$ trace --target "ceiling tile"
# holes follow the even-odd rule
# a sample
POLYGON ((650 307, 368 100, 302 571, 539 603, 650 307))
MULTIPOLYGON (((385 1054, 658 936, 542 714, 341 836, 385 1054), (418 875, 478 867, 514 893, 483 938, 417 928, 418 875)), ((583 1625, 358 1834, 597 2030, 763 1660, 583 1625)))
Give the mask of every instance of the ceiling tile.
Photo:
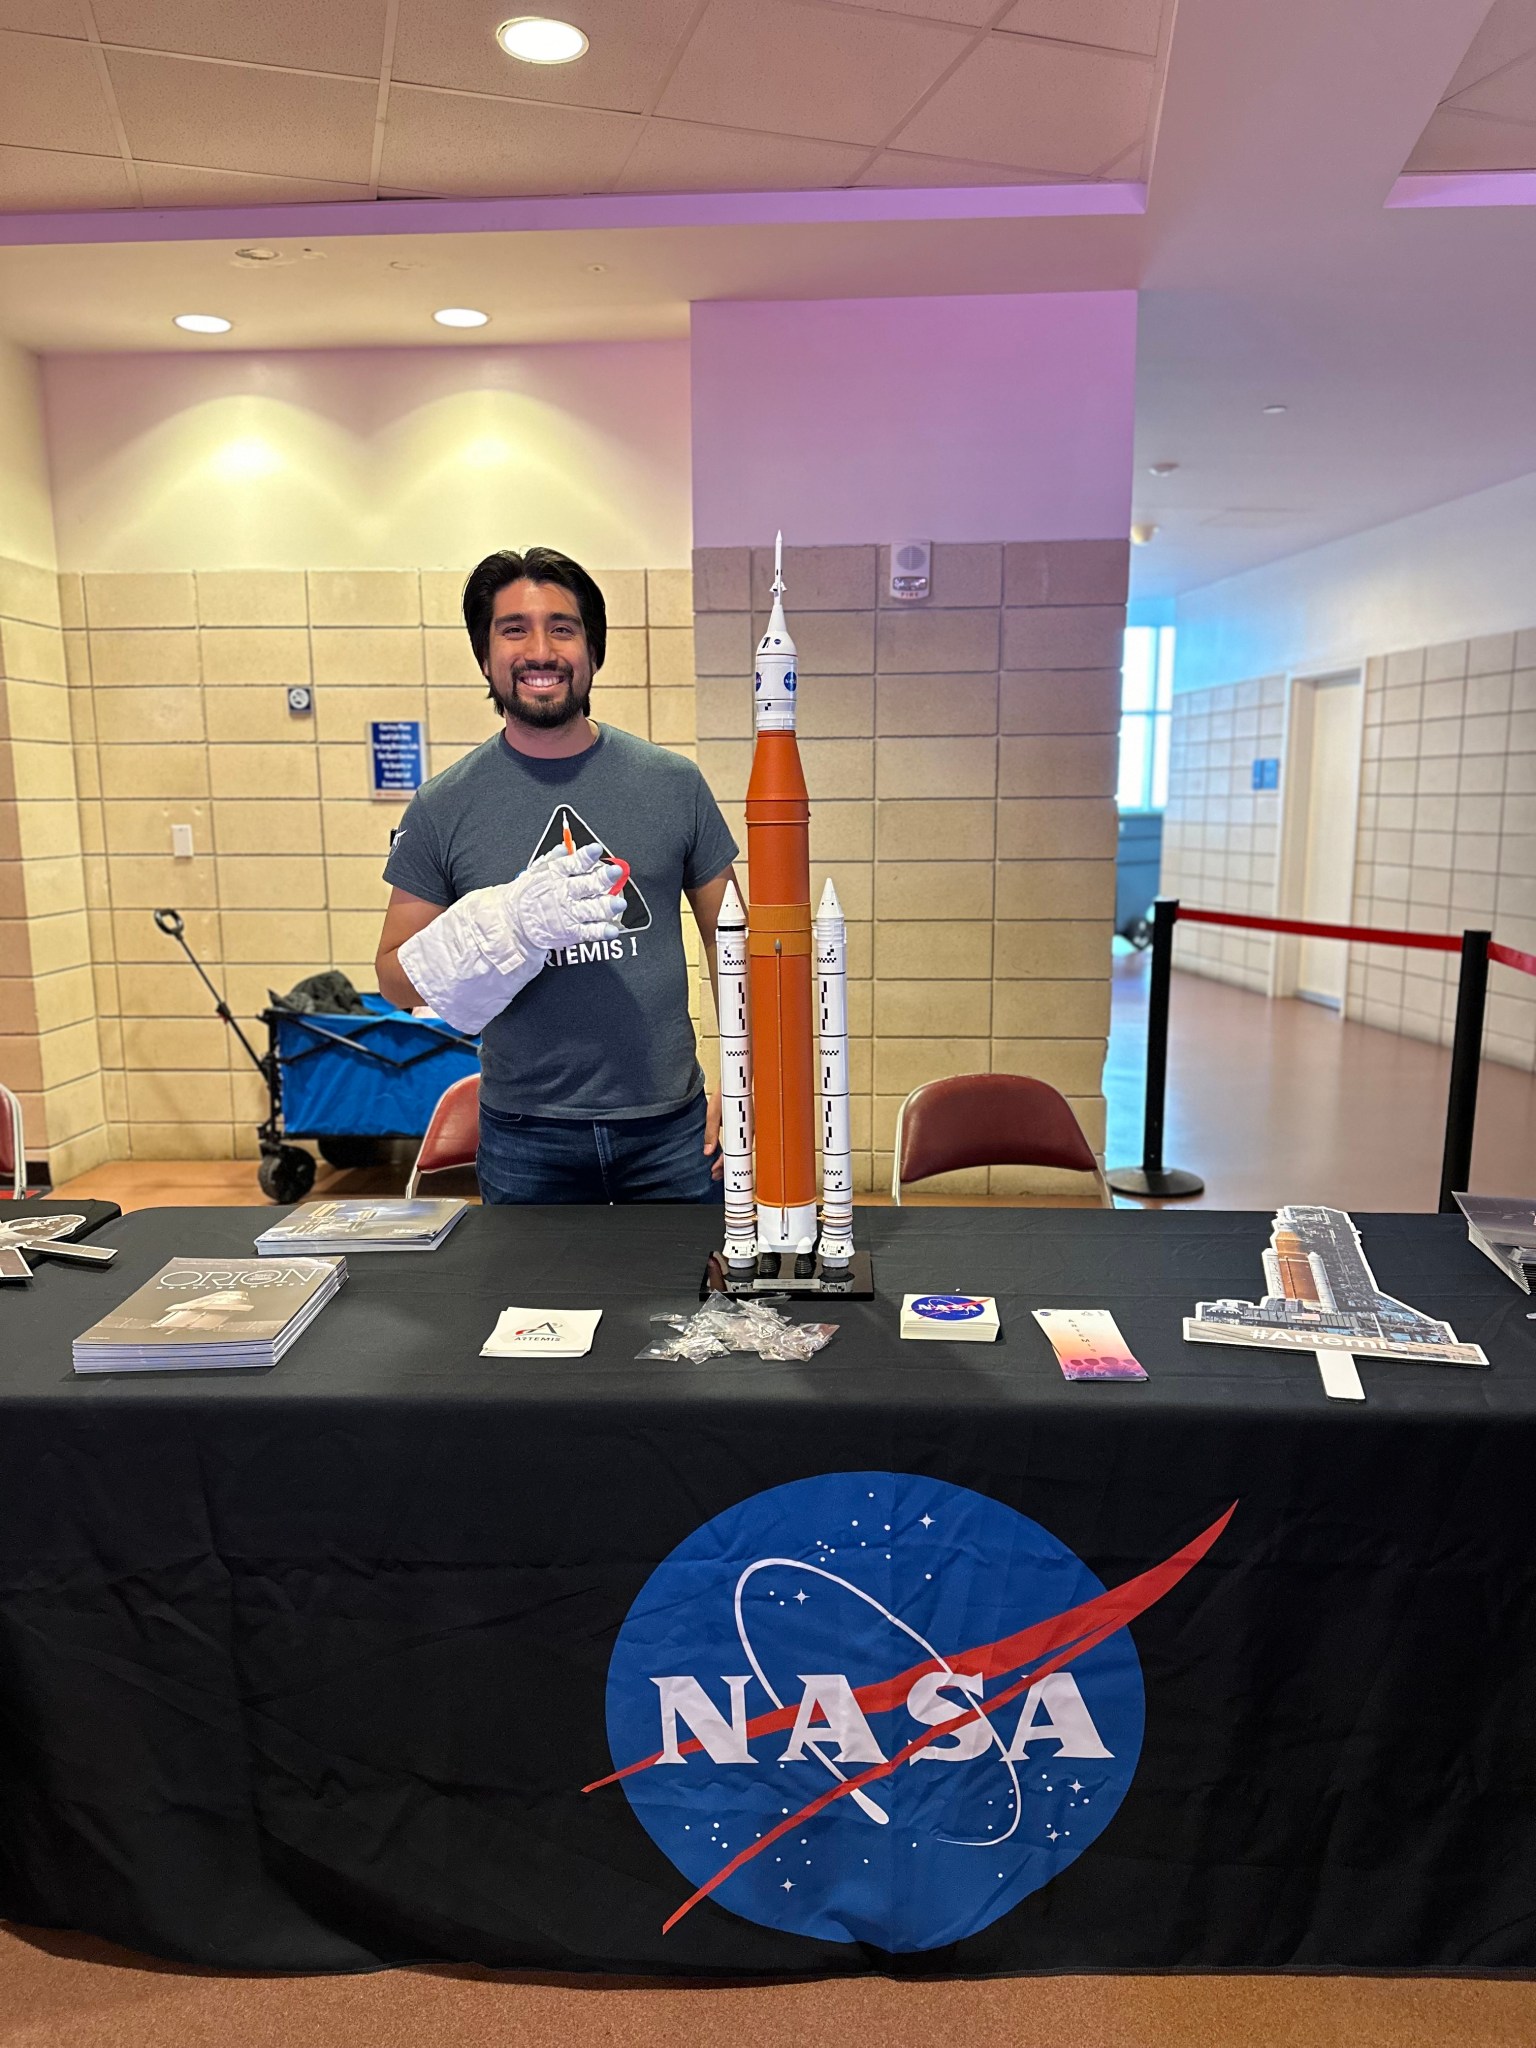
POLYGON ((897 147, 951 156, 966 155, 1037 170, 1089 174, 1145 133, 1150 107, 1152 67, 1142 60, 1005 37, 993 37, 975 51, 892 140, 897 147))
POLYGON ((1012 11, 997 24, 1000 30, 1152 56, 1157 50, 1163 0, 1018 0, 1012 11))
POLYGON ((1410 173, 1449 170, 1536 170, 1536 125, 1508 122, 1443 106, 1433 115, 1405 167, 1410 173))
POLYGON ((1480 113, 1514 121, 1536 121, 1536 56, 1529 56, 1505 67, 1489 78, 1461 92, 1454 103, 1455 110, 1480 113))
POLYGON ((648 123, 615 188, 623 191, 780 190, 845 186, 869 155, 864 147, 655 119, 648 123))
POLYGON ((998 0, 844 0, 844 4, 969 27, 981 28, 997 13, 998 0))
POLYGON ((157 50, 377 78, 382 58, 386 0, 279 0, 92 0, 98 32, 104 42, 157 50))
POLYGON ((1143 175, 1147 144, 1147 137, 1141 137, 1128 148, 1113 159, 1100 165, 1094 175, 1099 179, 1108 180, 1138 179, 1143 175))
POLYGON ((561 0, 556 12, 582 29, 590 41, 589 53, 572 63, 553 66, 530 65, 505 56, 494 41, 494 30, 517 9, 504 0, 401 0, 392 72, 396 81, 455 88, 479 93, 624 111, 644 111, 654 98, 698 9, 696 0, 561 0))
POLYGON ((130 206, 133 202, 125 168, 120 157, 91 156, 57 151, 0 146, 0 211, 19 211, 130 206))
POLYGON ((378 88, 371 81, 312 76, 112 50, 106 54, 114 89, 132 152, 157 162, 366 183, 369 176, 378 88))
POLYGON ((27 31, 70 39, 85 40, 84 22, 75 11, 57 0, 0 0, 0 29, 27 31))
POLYGON ((964 32, 934 24, 796 4, 791 0, 713 0, 657 106, 662 115, 848 142, 879 143, 967 46, 964 32))
POLYGON ((1446 90, 1445 98, 1450 99, 1511 61, 1536 49, 1536 0, 1496 0, 1446 90))
POLYGON ((119 155, 95 62, 86 44, 50 37, 4 31, 0 36, 0 135, 6 144, 101 156, 119 155))
POLYGON ((412 87, 395 87, 390 96, 380 182, 391 187, 445 194, 502 196, 603 190, 610 187, 635 139, 640 123, 636 116, 465 96, 412 87))
POLYGON ((292 178, 266 173, 248 173, 138 161, 136 166, 141 192, 146 207, 172 207, 367 199, 370 195, 368 184, 292 178))
POLYGON ((915 153, 889 151, 881 153, 854 182, 859 187, 908 187, 916 189, 940 187, 984 187, 989 185, 1051 182, 1060 175, 915 153))

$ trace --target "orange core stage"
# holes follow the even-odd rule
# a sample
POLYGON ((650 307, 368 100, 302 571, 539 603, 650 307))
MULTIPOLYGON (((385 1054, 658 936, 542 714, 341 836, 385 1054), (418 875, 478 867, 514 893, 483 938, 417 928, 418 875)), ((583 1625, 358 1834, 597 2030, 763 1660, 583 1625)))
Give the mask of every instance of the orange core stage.
POLYGON ((757 1073, 774 1081, 755 1094, 757 1199, 761 1209, 788 1210, 816 1203, 818 1189, 815 1109, 817 1090, 813 1037, 812 968, 808 796, 794 731, 764 730, 757 737, 746 801, 746 814, 751 892, 748 945, 752 1040, 757 1073))

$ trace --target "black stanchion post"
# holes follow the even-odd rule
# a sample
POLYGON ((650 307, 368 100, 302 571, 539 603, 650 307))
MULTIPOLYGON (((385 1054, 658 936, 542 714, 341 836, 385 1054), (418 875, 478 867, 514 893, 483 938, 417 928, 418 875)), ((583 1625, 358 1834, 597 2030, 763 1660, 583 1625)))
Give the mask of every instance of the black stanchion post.
POLYGON ((1469 1189, 1492 932, 1467 929, 1463 932, 1438 1209, 1442 1213, 1456 1213, 1455 1192, 1469 1189))
POLYGON ((1204 1181, 1191 1171, 1164 1168, 1163 1155, 1169 1012, 1174 931, 1179 913, 1179 899, 1158 898, 1154 904, 1148 1018, 1143 1154, 1140 1168, 1116 1169, 1107 1175, 1108 1186, 1116 1193, 1141 1198, 1171 1199, 1203 1193, 1204 1181))

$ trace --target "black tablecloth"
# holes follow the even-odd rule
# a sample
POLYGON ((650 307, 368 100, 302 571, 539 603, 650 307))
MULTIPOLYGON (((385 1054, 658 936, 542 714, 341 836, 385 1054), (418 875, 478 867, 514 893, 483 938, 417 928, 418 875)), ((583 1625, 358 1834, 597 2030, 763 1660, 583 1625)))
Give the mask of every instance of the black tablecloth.
MULTIPOLYGON (((1365 1406, 1326 1401, 1311 1357, 1184 1344, 1180 1321, 1198 1298, 1258 1296, 1269 1218, 1211 1212, 861 1211, 880 1297, 826 1310, 840 1334, 809 1363, 635 1364, 653 1312, 691 1307, 719 1210, 473 1210, 436 1255, 357 1255, 343 1295, 270 1373, 74 1379, 69 1340, 173 1255, 246 1255, 272 1211, 143 1211, 113 1226, 119 1260, 100 1273, 49 1265, 0 1303, 0 1914, 80 1928, 167 1956, 240 1968, 333 1969, 420 1958, 667 1973, 1180 1968, 1522 1969, 1536 1963, 1536 1639, 1532 1632, 1536 1336, 1526 1300, 1468 1245, 1459 1218, 1357 1218, 1380 1284, 1488 1350, 1489 1372, 1361 1359, 1365 1406), (1000 1913, 974 1909, 955 1940, 942 1900, 895 1955, 855 1917, 851 1936, 731 1910, 729 1884, 661 1931, 702 1883, 679 1828, 732 1828, 740 1817, 677 1803, 642 1826, 625 1788, 686 1785, 714 1753, 583 1792, 625 1764, 609 1731, 661 1715, 646 1675, 624 1693, 615 1646, 653 1571, 680 1544, 701 1602, 720 1594, 700 1527, 775 1487, 865 1474, 877 1506, 932 1497, 944 1512, 1029 1518, 1063 1590, 1053 1610, 1024 1552, 995 1574, 994 1637, 1086 1597, 1076 1560, 1112 1591, 1206 1538, 1210 1548, 1113 1640, 1139 1655, 1146 1733, 1117 1811, 1095 1842, 1000 1913), (1065 1384, 1028 1310, 1108 1306, 1151 1376, 1146 1384, 1065 1384), (506 1364, 476 1354, 507 1304, 605 1310, 590 1358, 506 1364), (917 1288, 996 1294, 1005 1332, 994 1347, 897 1342, 900 1296, 917 1288)), ((818 1853, 846 1859, 873 1824, 841 1796, 795 1838, 783 1897, 813 1900, 818 1853)), ((829 1526, 770 1594, 775 1627, 794 1628, 793 1598, 866 1575, 846 1514, 837 1566, 829 1526)), ((779 1731, 716 1782, 830 1792, 833 1745, 781 1765, 779 1731)), ((998 1830, 1008 1783, 901 1765, 876 1790, 899 1805, 909 1785, 959 1787, 998 1830)), ((1050 1742, 1022 1752, 1033 1798, 1076 1799, 1050 1742)), ((724 1716, 742 1648, 696 1675, 724 1716)), ((1041 1806, 1052 1845, 1087 1813, 1041 1806)), ((959 1870, 956 1828, 941 1816, 928 1833, 959 1870)))

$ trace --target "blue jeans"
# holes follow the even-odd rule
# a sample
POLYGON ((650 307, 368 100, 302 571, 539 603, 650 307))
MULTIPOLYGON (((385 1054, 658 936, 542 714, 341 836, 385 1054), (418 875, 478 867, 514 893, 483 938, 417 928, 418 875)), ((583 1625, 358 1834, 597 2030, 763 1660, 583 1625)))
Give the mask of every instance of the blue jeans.
POLYGON ((723 1183, 711 1176, 716 1157, 703 1154, 708 1098, 701 1092, 680 1110, 653 1117, 591 1121, 544 1118, 496 1110, 482 1101, 476 1167, 483 1201, 488 1204, 532 1203, 723 1202, 723 1183))

